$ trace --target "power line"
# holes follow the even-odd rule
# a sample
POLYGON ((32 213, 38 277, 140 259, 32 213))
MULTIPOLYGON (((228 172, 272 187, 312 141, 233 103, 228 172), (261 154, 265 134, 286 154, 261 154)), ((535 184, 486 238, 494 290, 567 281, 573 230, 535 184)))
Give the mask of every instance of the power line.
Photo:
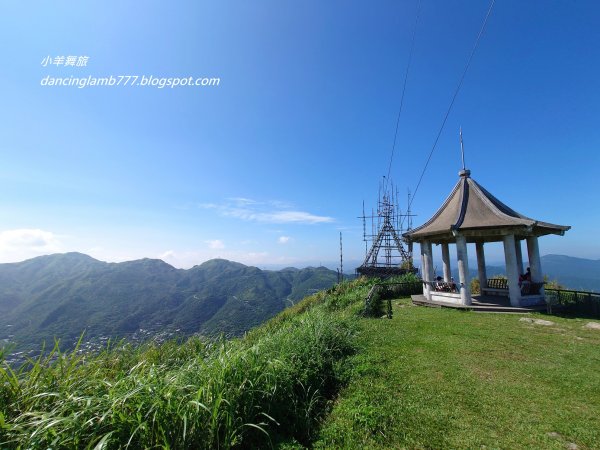
POLYGON ((413 53, 416 34, 417 25, 420 13, 421 0, 418 0, 416 13, 415 20, 413 27, 413 31, 411 44, 408 61, 406 69, 402 92, 400 105, 398 114, 393 142, 387 175, 384 188, 384 193, 388 192, 387 191, 387 184, 390 177, 391 170, 397 138, 399 127, 400 119, 402 111, 406 88, 408 76, 412 60, 413 53))
POLYGON ((495 1, 496 0, 491 0, 491 2, 481 28, 462 74, 444 118, 431 150, 412 196, 409 206, 409 209, 415 197, 424 175, 440 137, 457 96, 463 83, 465 77, 484 31, 489 17, 492 11, 495 1))

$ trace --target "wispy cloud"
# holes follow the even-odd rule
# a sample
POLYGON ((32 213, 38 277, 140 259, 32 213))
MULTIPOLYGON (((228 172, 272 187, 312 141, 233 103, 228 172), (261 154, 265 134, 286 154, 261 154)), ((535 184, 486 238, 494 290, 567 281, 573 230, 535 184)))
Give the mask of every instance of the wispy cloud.
POLYGON ((202 203, 198 204, 198 207, 205 209, 217 209, 220 207, 216 204, 212 203, 202 203))
POLYGON ((57 235, 52 232, 39 229, 14 229, 0 232, 0 261, 10 261, 21 260, 45 254, 60 252, 62 249, 62 245, 57 235))
POLYGON ((19 250, 29 250, 43 252, 58 251, 60 247, 60 243, 56 235, 51 232, 38 229, 15 229, 0 232, 0 250, 6 250, 10 251, 19 250))
POLYGON ((264 223, 281 224, 291 223, 300 224, 310 224, 329 223, 334 222, 334 218, 327 216, 321 216, 304 211, 294 210, 290 204, 279 201, 259 202, 251 199, 243 198, 230 198, 226 203, 219 205, 212 203, 201 204, 200 207, 206 209, 217 209, 221 215, 248 221, 252 221, 264 223))
POLYGON ((251 205, 257 205, 261 203, 252 199, 241 197, 233 197, 228 199, 227 200, 240 207, 243 207, 251 205))
POLYGON ((158 255, 158 258, 166 261, 175 258, 176 255, 174 251, 172 250, 168 250, 162 253, 163 254, 158 255))
POLYGON ((275 208, 282 209, 292 209, 293 205, 289 202, 277 200, 273 200, 268 202, 269 204, 275 208))
POLYGON ((208 247, 211 249, 224 249, 225 247, 225 245, 222 240, 216 239, 214 240, 209 240, 204 242, 208 245, 208 247))
POLYGON ((281 244, 286 244, 292 239, 288 236, 280 236, 278 239, 278 243, 281 244))
POLYGON ((223 215, 238 218, 244 220, 278 224, 291 223, 297 223, 312 224, 333 222, 333 218, 325 216, 320 216, 302 211, 266 211, 264 212, 253 210, 246 208, 226 208, 221 209, 223 215))

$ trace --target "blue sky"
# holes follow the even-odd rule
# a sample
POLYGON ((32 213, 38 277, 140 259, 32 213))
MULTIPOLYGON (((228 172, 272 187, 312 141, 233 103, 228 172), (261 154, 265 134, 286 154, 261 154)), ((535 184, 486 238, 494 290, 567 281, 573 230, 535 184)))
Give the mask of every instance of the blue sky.
MULTIPOLYGON (((0 5, 0 34, 4 58, 0 75, 0 262, 11 262, 50 252, 80 251, 109 262, 156 256, 178 267, 190 267, 216 256, 262 267, 336 263, 339 257, 339 231, 343 232, 346 269, 363 258, 361 208, 375 206, 379 181, 387 172, 418 1, 302 1, 262 0, 205 2, 37 2, 5 1, 0 5), (166 88, 119 86, 76 87, 39 85, 43 77, 103 77, 110 76, 219 77, 219 86, 166 88), (43 66, 42 60, 59 56, 88 56, 87 67, 43 66)), ((594 1, 502 1, 497 0, 476 54, 413 203, 416 226, 424 222, 437 210, 456 182, 460 163, 458 129, 463 128, 467 165, 474 179, 516 210, 536 219, 573 226, 565 236, 540 239, 541 254, 556 253, 600 259, 599 214, 600 84, 600 4, 594 1)), ((487 1, 422 0, 391 176, 401 192, 415 187, 489 5, 487 1)), ((492 248, 487 261, 501 260, 500 250, 492 248)))

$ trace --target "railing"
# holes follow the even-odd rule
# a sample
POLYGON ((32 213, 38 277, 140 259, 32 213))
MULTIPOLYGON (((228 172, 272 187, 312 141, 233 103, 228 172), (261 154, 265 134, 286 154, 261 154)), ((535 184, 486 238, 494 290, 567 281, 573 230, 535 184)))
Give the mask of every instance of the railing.
POLYGON ((584 291, 579 291, 563 289, 559 289, 545 288, 546 302, 550 305, 559 305, 562 312, 577 314, 587 315, 600 318, 600 293, 584 291))
POLYGON ((366 316, 375 317, 379 316, 382 313, 381 302, 386 300, 386 314, 388 318, 392 319, 392 314, 391 299, 406 296, 420 294, 422 293, 421 281, 415 281, 413 282, 383 283, 374 284, 370 290, 365 300, 365 306, 363 314, 366 316))

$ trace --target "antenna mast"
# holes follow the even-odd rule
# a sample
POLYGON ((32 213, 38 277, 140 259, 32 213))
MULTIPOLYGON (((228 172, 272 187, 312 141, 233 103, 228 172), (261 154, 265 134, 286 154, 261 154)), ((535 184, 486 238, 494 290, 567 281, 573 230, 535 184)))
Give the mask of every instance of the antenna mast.
POLYGON ((344 278, 343 269, 343 256, 342 237, 342 233, 340 230, 340 278, 342 282, 344 278))
POLYGON ((363 214, 362 213, 363 225, 363 240, 365 243, 365 257, 366 257, 368 250, 368 242, 366 236, 366 218, 364 204, 364 199, 363 201, 363 206, 362 210, 363 214))

